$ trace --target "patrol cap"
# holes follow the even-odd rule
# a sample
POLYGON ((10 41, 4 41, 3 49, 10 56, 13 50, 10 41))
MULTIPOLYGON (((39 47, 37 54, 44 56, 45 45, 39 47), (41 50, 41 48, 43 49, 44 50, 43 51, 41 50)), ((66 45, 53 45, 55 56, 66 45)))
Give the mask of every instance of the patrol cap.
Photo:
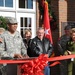
POLYGON ((17 18, 11 17, 6 17, 6 20, 7 24, 14 24, 18 23, 16 19, 17 18))
POLYGON ((68 26, 65 26, 64 30, 68 30, 72 28, 70 25, 66 25, 68 26))

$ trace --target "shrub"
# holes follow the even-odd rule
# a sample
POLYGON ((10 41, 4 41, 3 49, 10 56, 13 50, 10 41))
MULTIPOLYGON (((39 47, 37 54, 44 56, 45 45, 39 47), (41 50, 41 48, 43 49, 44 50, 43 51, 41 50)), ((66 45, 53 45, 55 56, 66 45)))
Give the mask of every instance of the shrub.
POLYGON ((1 28, 7 29, 7 25, 5 17, 1 16, 0 17, 0 28, 3 27, 1 28))

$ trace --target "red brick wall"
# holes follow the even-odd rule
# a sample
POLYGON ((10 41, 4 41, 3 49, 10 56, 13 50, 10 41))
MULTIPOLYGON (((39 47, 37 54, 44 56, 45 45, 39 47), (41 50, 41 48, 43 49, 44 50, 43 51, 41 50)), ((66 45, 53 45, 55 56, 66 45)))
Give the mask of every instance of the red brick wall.
POLYGON ((52 9, 55 13, 55 14, 57 17, 57 22, 59 26, 58 25, 59 29, 59 36, 61 36, 61 31, 62 33, 61 28, 61 22, 74 21, 75 21, 75 15, 74 17, 75 11, 75 0, 51 0, 51 3, 52 9))
MULTIPOLYGON (((55 44, 57 40, 56 37, 61 36, 61 31, 62 33, 61 26, 61 22, 74 21, 75 21, 75 15, 74 17, 75 11, 75 0, 51 0, 51 7, 52 11, 54 11, 57 18, 58 30, 57 31, 59 32, 54 32, 53 30, 53 37, 55 44), (56 34, 55 35, 55 33, 56 33, 56 34)), ((63 25, 62 27, 64 27, 63 25)))
MULTIPOLYGON (((51 0, 51 9, 54 13, 56 15, 58 28, 57 29, 52 31, 53 40, 54 42, 54 46, 58 45, 57 44, 58 37, 61 36, 61 31, 62 33, 61 26, 61 22, 74 21, 75 21, 75 15, 74 17, 75 11, 75 0, 51 0)), ((39 21, 40 23, 39 18, 39 14, 38 16, 39 12, 39 11, 37 11, 37 28, 39 25, 39 21)), ((37 8, 37 10, 40 10, 38 8, 37 8)), ((62 25, 62 27, 63 27, 63 26, 62 25)))
MULTIPOLYGON (((59 16, 58 5, 58 0, 51 0, 51 9, 54 13, 56 16, 57 21, 57 25, 59 25, 59 17, 58 14, 59 16)), ((59 35, 59 26, 58 26, 56 30, 52 30, 53 41, 54 45, 54 50, 57 56, 57 42, 59 35)))
MULTIPOLYGON (((74 21, 75 21, 75 0, 51 0, 51 8, 53 12, 54 10, 55 16, 56 14, 58 27, 57 29, 52 31, 53 40, 54 44, 54 49, 57 54, 57 45, 58 37, 61 36, 61 31, 62 33, 61 26, 61 22, 74 21)), ((50 75, 60 75, 59 72, 59 71, 58 67, 54 67, 54 69, 52 69, 52 74, 50 75), (53 71, 55 68, 56 71, 55 72, 53 71)), ((39 21, 38 19, 37 21, 39 21)), ((63 26, 62 25, 62 27, 63 27, 63 26)))

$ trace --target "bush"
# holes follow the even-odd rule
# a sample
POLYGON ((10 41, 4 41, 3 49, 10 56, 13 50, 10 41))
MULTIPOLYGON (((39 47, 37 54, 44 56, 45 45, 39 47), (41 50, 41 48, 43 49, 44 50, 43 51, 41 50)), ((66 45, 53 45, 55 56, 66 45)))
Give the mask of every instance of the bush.
POLYGON ((7 25, 5 17, 1 16, 0 17, 0 28, 3 27, 1 28, 7 29, 7 25))

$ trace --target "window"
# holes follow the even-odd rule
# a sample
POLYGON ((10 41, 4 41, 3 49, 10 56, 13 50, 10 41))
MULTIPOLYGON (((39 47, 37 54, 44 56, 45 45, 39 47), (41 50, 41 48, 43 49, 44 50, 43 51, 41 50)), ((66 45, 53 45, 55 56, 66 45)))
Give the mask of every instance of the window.
POLYGON ((13 7, 13 0, 0 0, 0 6, 5 7, 13 7))
POLYGON ((13 0, 5 0, 5 7, 13 7, 13 0))
POLYGON ((3 6, 3 0, 0 0, 0 6, 3 6))
POLYGON ((22 8, 33 9, 33 0, 19 0, 19 8, 22 8))
POLYGON ((30 29, 31 31, 31 18, 29 18, 21 17, 20 20, 21 21, 20 25, 21 29, 20 28, 21 34, 22 38, 24 33, 24 32, 26 29, 30 29))

